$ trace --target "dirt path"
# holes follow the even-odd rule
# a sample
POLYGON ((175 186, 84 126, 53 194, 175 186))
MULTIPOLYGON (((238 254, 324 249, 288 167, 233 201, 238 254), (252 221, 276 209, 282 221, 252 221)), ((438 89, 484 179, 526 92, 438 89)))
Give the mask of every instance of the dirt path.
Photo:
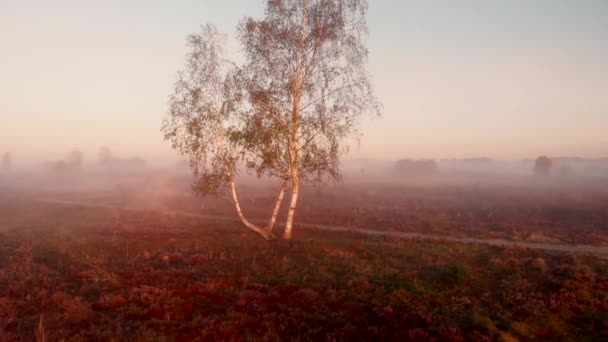
MULTIPOLYGON (((313 229, 337 232, 355 233, 373 236, 383 236, 410 239, 432 240, 453 242, 471 244, 482 244, 494 246, 526 248, 531 249, 570 253, 587 254, 608 257, 608 247, 603 246, 583 245, 578 245, 559 243, 545 243, 523 242, 500 239, 481 239, 465 237, 456 237, 431 234, 413 233, 393 231, 384 231, 371 229, 353 228, 338 226, 304 223, 298 223, 297 226, 306 229, 313 229)), ((147 210, 146 208, 126 207, 119 207, 108 205, 65 200, 49 199, 35 199, 36 202, 78 207, 91 208, 118 209, 126 211, 138 211, 147 210)), ((176 210, 151 209, 165 214, 186 216, 195 218, 208 219, 233 222, 239 222, 237 217, 214 215, 208 215, 176 210)), ((264 220, 250 220, 256 223, 265 224, 264 220)))

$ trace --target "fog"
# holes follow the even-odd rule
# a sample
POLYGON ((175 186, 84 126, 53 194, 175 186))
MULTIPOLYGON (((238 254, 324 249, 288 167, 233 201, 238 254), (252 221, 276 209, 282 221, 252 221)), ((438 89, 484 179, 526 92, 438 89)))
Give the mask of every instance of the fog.
MULTIPOLYGON (((398 160, 388 160, 364 158, 343 160, 341 164, 342 177, 338 182, 326 180, 319 184, 308 184, 313 189, 337 184, 387 184, 432 187, 460 186, 465 187, 498 187, 502 186, 567 188, 576 187, 591 189, 608 186, 608 158, 549 157, 551 164, 545 172, 538 174, 536 158, 513 160, 503 160, 484 157, 459 159, 455 158, 433 159, 402 158, 398 160)), ((146 160, 136 155, 124 154, 102 146, 95 155, 87 155, 76 149, 66 153, 63 159, 21 163, 17 153, 5 152, 0 173, 0 188, 4 191, 68 191, 75 192, 116 191, 131 192, 151 203, 162 197, 193 194, 191 186, 194 177, 188 163, 183 160, 146 160)), ((242 165, 237 180, 238 185, 258 191, 274 191, 278 183, 277 179, 255 176, 242 165)))
POLYGON ((608 0, 433 1, 423 0, 198 0, 162 1, 0 0, 0 341, 324 341, 606 341, 608 324, 608 0))

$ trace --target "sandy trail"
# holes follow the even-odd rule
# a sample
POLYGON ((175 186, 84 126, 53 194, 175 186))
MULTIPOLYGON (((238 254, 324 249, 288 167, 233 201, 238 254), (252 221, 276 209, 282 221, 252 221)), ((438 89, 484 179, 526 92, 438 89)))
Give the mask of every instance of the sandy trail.
MULTIPOLYGON (((383 231, 379 230, 339 226, 304 223, 298 223, 297 226, 304 229, 312 229, 339 232, 354 233, 372 236, 398 237, 396 238, 444 241, 471 244, 481 244, 504 247, 512 247, 568 253, 587 254, 608 257, 608 247, 603 246, 583 245, 579 245, 559 243, 543 243, 512 241, 501 239, 480 239, 476 238, 447 236, 432 234, 412 233, 387 230, 383 231)), ((64 200, 52 199, 37 199, 34 201, 44 203, 87 208, 93 208, 116 209, 127 211, 137 211, 150 210, 146 208, 128 207, 119 207, 111 205, 64 200)), ((235 222, 239 221, 238 217, 215 215, 208 215, 176 210, 172 210, 152 209, 155 211, 171 215, 178 215, 196 218, 235 222)), ((253 219, 252 222, 256 223, 265 224, 265 220, 259 220, 253 219)))

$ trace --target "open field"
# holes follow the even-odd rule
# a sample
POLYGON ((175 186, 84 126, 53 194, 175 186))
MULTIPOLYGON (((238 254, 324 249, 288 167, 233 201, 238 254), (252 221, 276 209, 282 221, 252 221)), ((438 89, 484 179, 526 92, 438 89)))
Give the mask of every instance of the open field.
MULTIPOLYGON (((0 334, 7 340, 31 340, 43 333, 48 340, 188 340, 198 335, 198 340, 313 340, 450 340, 454 341, 521 340, 600 340, 608 334, 608 260, 604 256, 491 246, 483 244, 407 239, 299 228, 293 243, 263 241, 234 221, 177 214, 175 210, 222 216, 232 214, 226 201, 215 199, 196 200, 182 195, 153 196, 151 186, 136 196, 126 188, 103 192, 45 192, 0 196, 0 334), (40 202, 41 197, 97 204, 89 207, 40 202)), ((299 216, 302 222, 341 224, 351 226, 449 235, 527 239, 534 234, 559 242, 605 244, 605 198, 602 194, 568 192, 561 197, 541 191, 422 188, 341 185, 332 189, 305 191, 299 216), (600 237, 591 242, 589 233, 600 237)), ((248 215, 264 218, 265 201, 271 197, 247 188, 250 195, 245 202, 248 215)))
MULTIPOLYGON (((494 239, 540 243, 590 244, 608 246, 608 192, 598 192, 567 189, 534 189, 522 187, 417 187, 401 185, 355 184, 342 184, 333 187, 320 189, 309 188, 303 194, 298 216, 301 223, 319 224, 354 228, 459 237, 494 239)), ((272 207, 272 196, 253 196, 246 207, 254 217, 266 218, 269 213, 265 211, 272 207)), ((170 208, 198 212, 201 202, 175 197, 165 205, 170 208)), ((233 208, 226 202, 207 200, 203 209, 219 214, 232 215, 233 208)))
POLYGON ((1 1, 0 114, 0 342, 30 342, 343 341, 453 342, 608 341, 608 32, 608 0, 572 1, 389 1, 355 0, 57 1, 1 1))
MULTIPOLYGON (((528 243, 608 246, 608 183, 567 184, 553 183, 543 184, 525 183, 522 179, 503 184, 489 182, 475 184, 470 178, 467 182, 436 185, 392 182, 384 183, 370 181, 352 182, 303 188, 297 216, 299 224, 320 225, 378 231, 433 235, 458 238, 491 239, 528 243)), ((172 177, 165 175, 148 175, 108 181, 100 177, 90 177, 96 188, 84 183, 68 189, 61 186, 65 180, 56 181, 56 187, 41 186, 32 188, 26 197, 48 201, 65 201, 91 205, 150 210, 177 211, 200 215, 236 217, 228 194, 218 197, 196 198, 190 191, 188 177, 172 177)), ((248 182, 240 187, 243 210, 248 218, 267 221, 273 207, 276 185, 251 186, 248 182)), ((280 219, 286 219, 284 210, 280 219)), ((15 196, 23 195, 20 191, 15 196)))

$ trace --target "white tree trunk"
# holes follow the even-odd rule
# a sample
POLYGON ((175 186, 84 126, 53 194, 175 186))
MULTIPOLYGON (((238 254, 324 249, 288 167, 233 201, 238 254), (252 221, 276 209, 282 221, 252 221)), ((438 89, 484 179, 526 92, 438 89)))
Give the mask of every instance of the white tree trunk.
POLYGON ((254 224, 245 218, 242 212, 238 198, 237 194, 236 185, 233 178, 230 182, 233 199, 234 204, 239 218, 244 225, 248 228, 262 236, 264 239, 269 240, 274 239, 274 235, 269 231, 258 226, 254 224))
POLYGON ((266 228, 267 232, 272 232, 273 229, 277 219, 284 196, 286 188, 286 185, 287 181, 283 180, 276 200, 275 207, 272 214, 271 218, 266 228))
MULTIPOLYGON (((292 196, 288 213, 287 221, 285 229, 283 238, 286 240, 291 240, 292 237, 293 223, 297 206, 298 199, 299 193, 299 176, 294 176, 292 181, 293 185, 292 190, 292 196)), ((296 172, 297 174, 297 169, 296 172)))
MULTIPOLYGON (((225 140, 225 131, 223 125, 222 114, 220 110, 220 106, 218 96, 217 83, 213 90, 217 109, 220 135, 219 140, 220 150, 224 161, 227 175, 230 180, 230 184, 233 200, 237 214, 242 223, 248 228, 257 233, 267 240, 271 240, 275 238, 271 231, 274 224, 273 220, 276 220, 276 213, 273 213, 273 217, 271 219, 272 225, 269 224, 265 229, 254 224, 245 218, 242 212, 238 198, 234 173, 226 157, 225 140)), ((283 198, 284 186, 282 187, 283 191, 280 193, 275 206, 275 212, 278 212, 278 208, 279 208, 283 198)))
POLYGON ((291 240, 292 236, 293 224, 298 201, 300 180, 299 169, 299 139, 300 117, 300 97, 296 96, 294 99, 293 120, 293 131, 289 148, 290 164, 290 170, 292 182, 292 195, 289 209, 283 238, 286 240, 291 240))
POLYGON ((309 0, 305 0, 305 12, 303 20, 303 29, 300 44, 300 59, 299 74, 295 82, 293 90, 292 128, 291 139, 289 146, 290 169, 292 180, 292 195, 285 229, 283 238, 286 240, 291 240, 293 233, 293 224, 298 201, 300 180, 299 162, 300 138, 301 103, 306 74, 306 48, 305 43, 309 22, 309 0))

